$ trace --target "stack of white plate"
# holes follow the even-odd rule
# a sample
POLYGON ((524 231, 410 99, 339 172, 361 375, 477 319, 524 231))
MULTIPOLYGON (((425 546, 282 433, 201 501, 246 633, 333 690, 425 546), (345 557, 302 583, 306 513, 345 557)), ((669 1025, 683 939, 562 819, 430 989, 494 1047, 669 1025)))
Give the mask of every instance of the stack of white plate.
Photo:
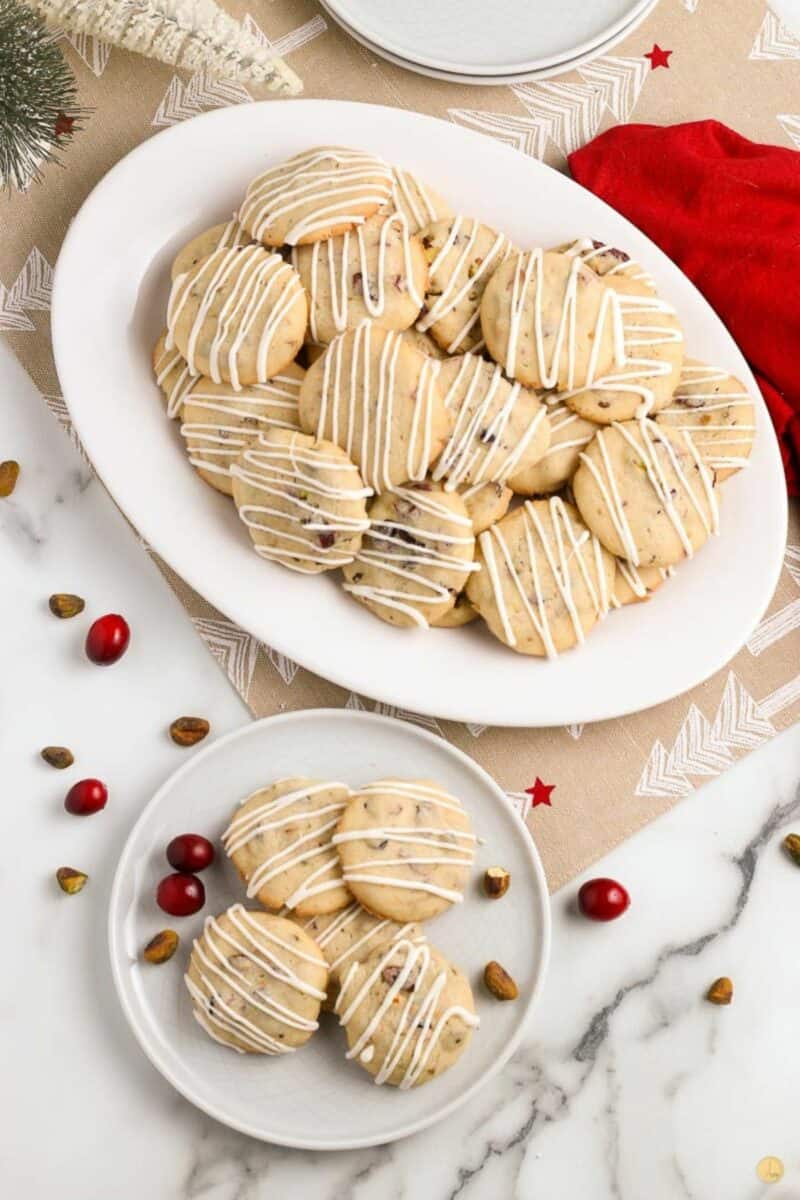
POLYGON ((608 51, 633 31, 654 7, 658 0, 493 0, 489 3, 476 0, 321 0, 325 8, 348 33, 367 48, 399 66, 435 78, 471 85, 499 85, 551 77, 571 70, 608 51))

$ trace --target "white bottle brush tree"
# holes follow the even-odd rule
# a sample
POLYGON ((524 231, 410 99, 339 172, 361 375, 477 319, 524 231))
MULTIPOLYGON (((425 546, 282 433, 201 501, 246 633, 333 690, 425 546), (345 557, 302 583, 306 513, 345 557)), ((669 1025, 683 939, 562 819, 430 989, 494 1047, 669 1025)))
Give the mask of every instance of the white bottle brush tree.
POLYGON ((301 81, 289 67, 212 0, 27 0, 28 4, 54 29, 94 36, 111 44, 192 71, 203 69, 211 75, 245 83, 261 84, 271 90, 291 95, 302 91, 301 81))

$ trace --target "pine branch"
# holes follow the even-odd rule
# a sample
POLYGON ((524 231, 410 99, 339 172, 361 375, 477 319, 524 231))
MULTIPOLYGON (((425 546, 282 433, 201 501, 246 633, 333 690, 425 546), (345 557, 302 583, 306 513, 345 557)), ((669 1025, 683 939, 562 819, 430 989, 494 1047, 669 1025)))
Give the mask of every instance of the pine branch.
POLYGON ((95 36, 114 45, 192 71, 203 69, 213 75, 244 83, 250 82, 264 85, 271 90, 293 96, 303 90, 301 80, 286 64, 211 0, 26 0, 52 27, 95 36))

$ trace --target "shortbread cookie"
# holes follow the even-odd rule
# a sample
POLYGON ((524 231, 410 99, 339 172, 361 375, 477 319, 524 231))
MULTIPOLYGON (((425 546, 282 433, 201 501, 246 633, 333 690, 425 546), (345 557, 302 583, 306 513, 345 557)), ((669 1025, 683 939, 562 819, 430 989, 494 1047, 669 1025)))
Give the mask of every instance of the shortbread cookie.
POLYGON ((472 521, 473 531, 476 536, 501 519, 508 510, 513 494, 512 489, 502 484, 493 482, 473 485, 462 485, 457 490, 465 505, 468 515, 472 521))
POLYGON ((233 496, 239 515, 249 530, 257 554, 303 574, 315 574, 350 564, 361 546, 362 536, 369 527, 365 499, 373 493, 364 486, 357 468, 337 445, 297 431, 270 429, 249 444, 231 466, 233 496))
POLYGON ((428 333, 424 333, 413 326, 404 331, 404 340, 412 345, 428 357, 436 359, 443 360, 448 357, 447 352, 440 347, 428 333))
POLYGON ((185 439, 190 462, 206 482, 226 495, 233 495, 231 467, 243 450, 257 439, 260 433, 275 428, 299 431, 298 410, 299 393, 304 371, 293 362, 267 383, 249 385, 236 392, 229 383, 216 383, 204 376, 197 379, 184 399, 181 432, 185 439))
POLYGON ((491 357, 502 366, 508 376, 536 389, 575 390, 610 372, 620 335, 617 294, 576 257, 536 249, 508 258, 491 277, 482 298, 480 312, 481 328, 491 357))
POLYGON ((309 296, 309 338, 314 343, 328 343, 337 335, 369 318, 385 329, 405 330, 413 324, 423 304, 428 272, 421 240, 410 235, 407 220, 403 214, 386 215, 378 213, 356 229, 312 245, 294 247, 291 260, 309 296))
POLYGON ((442 449, 451 424, 436 379, 436 363, 405 342, 401 333, 383 330, 369 322, 334 339, 326 353, 309 368, 301 390, 299 413, 302 428, 341 446, 358 466, 366 485, 378 492, 387 491, 407 481, 424 479, 429 466, 442 449))
POLYGON ((252 237, 268 246, 299 245, 335 236, 361 224, 391 198, 393 181, 392 170, 382 159, 368 153, 339 147, 318 147, 299 154, 259 175, 249 186, 238 215, 242 226, 252 237))
POLYGON ((584 419, 566 405, 558 393, 549 393, 541 398, 547 407, 550 435, 550 443, 542 458, 531 466, 515 472, 507 481, 513 491, 528 496, 549 494, 559 489, 572 478, 579 464, 581 450, 591 441, 597 431, 596 423, 584 419))
POLYGON ((467 595, 495 636, 519 653, 552 658, 562 651, 582 643, 590 629, 608 612, 615 569, 614 559, 588 531, 574 506, 557 497, 546 500, 528 501, 479 537, 478 559, 483 569, 468 580, 467 595))
POLYGON ((429 278, 424 311, 416 327, 423 332, 429 331, 436 342, 449 353, 461 353, 478 348, 483 344, 479 318, 481 299, 488 280, 513 250, 508 238, 474 219, 456 216, 451 218, 434 222, 420 231, 429 267, 429 278))
POLYGON ((611 605, 616 608, 622 607, 649 599, 654 593, 674 572, 674 567, 667 568, 651 566, 638 567, 622 559, 616 559, 616 571, 611 596, 611 605))
POLYGON ((646 285, 624 275, 609 274, 604 281, 617 292, 625 359, 623 365, 615 365, 610 372, 594 380, 590 386, 563 393, 564 401, 582 417, 600 424, 609 424, 654 414, 668 405, 679 380, 685 350, 683 331, 674 308, 653 294, 646 285))
POLYGON ((411 171, 395 167, 392 172, 392 194, 389 203, 385 206, 386 210, 403 214, 407 220, 409 232, 414 234, 434 222, 452 216, 452 209, 440 195, 411 171))
POLYGON ((341 861, 343 878, 355 898, 371 913, 400 922, 428 920, 462 900, 473 862, 476 841, 470 819, 457 798, 430 781, 387 779, 368 784, 354 795, 342 815, 333 841, 341 861))
POLYGON ((651 292, 655 292, 655 283, 651 275, 634 259, 623 250, 601 240, 584 237, 554 248, 558 252, 573 256, 579 256, 586 265, 602 278, 610 276, 624 276, 638 283, 645 284, 651 292))
POLYGON ((475 545, 472 523, 462 499, 458 494, 445 492, 437 485, 424 482, 379 495, 369 509, 370 528, 364 535, 361 549, 343 571, 345 590, 383 620, 398 626, 427 626, 451 609, 475 565, 473 561, 475 545))
POLYGON ((430 623, 432 627, 441 628, 460 628, 479 619, 479 614, 469 601, 465 592, 461 592, 456 599, 455 605, 442 616, 434 620, 430 623))
POLYGON ((693 554, 719 526, 717 501, 710 469, 705 466, 690 436, 645 418, 602 428, 581 455, 581 463, 571 484, 583 520, 611 553, 638 566, 669 566, 693 554))
POLYGON ((363 961, 352 965, 343 978, 335 1009, 345 1030, 349 1049, 347 1055, 370 1073, 377 1084, 387 1083, 405 1090, 428 1082, 451 1068, 466 1048, 478 1023, 471 989, 464 975, 429 943, 418 944, 403 938, 363 961))
POLYGON ((474 354, 467 354, 444 362, 439 369, 439 382, 446 408, 453 416, 455 426, 431 473, 434 480, 445 481, 444 487, 450 491, 460 486, 495 482, 503 484, 511 476, 537 463, 548 448, 550 435, 546 409, 534 392, 504 378, 500 367, 474 354))
POLYGON ((352 899, 344 882, 338 855, 332 845, 333 833, 352 795, 346 784, 294 777, 279 780, 247 797, 237 809, 222 838, 223 846, 246 885, 248 898, 255 898, 266 908, 274 910, 289 909, 303 917, 335 911, 346 906, 352 899))
POLYGON ((276 254, 269 254, 262 246, 250 245, 239 249, 219 249, 173 283, 168 306, 168 347, 176 344, 192 372, 208 376, 216 382, 229 381, 236 390, 247 384, 263 383, 283 371, 296 357, 305 336, 308 310, 307 296, 293 267, 276 254))
POLYGON ((426 941, 421 925, 411 922, 402 924, 372 915, 355 901, 346 908, 338 912, 315 916, 303 922, 303 927, 322 952, 327 962, 329 971, 328 994, 322 1008, 331 1009, 337 995, 341 979, 352 963, 361 961, 403 937, 416 945, 426 941))
POLYGON ((174 347, 167 349, 166 342, 169 332, 165 330, 158 339, 152 354, 152 365, 156 380, 165 397, 167 416, 174 420, 181 416, 183 403, 186 395, 196 381, 197 376, 193 375, 179 351, 174 347))
POLYGON ((252 240, 236 219, 232 219, 216 225, 193 238, 176 256, 171 269, 172 280, 196 267, 200 261, 219 249, 236 248, 250 244, 252 240))
POLYGON ((657 422, 680 432, 688 432, 704 463, 715 472, 716 483, 720 482, 747 465, 756 432, 755 409, 752 399, 742 383, 724 370, 689 359, 684 364, 678 386, 669 405, 657 414, 657 422))
POLYGON ((237 903, 219 916, 206 918, 203 933, 194 942, 185 981, 192 1001, 194 1017, 212 1039, 241 1053, 278 1055, 292 1052, 304 1044, 318 1028, 317 1019, 327 984, 327 966, 322 954, 307 933, 290 921, 268 913, 247 911, 237 903))

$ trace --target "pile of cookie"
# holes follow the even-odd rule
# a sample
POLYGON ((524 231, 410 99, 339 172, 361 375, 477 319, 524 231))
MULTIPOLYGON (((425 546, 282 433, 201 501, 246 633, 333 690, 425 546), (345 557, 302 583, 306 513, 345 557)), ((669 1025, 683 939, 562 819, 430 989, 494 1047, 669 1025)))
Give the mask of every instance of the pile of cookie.
POLYGON ((308 575, 340 569, 344 590, 378 616, 397 626, 457 626, 481 616, 494 636, 518 652, 550 657, 577 644, 608 611, 647 597, 719 528, 718 484, 747 463, 755 432, 755 408, 744 386, 725 371, 685 357, 684 333, 674 308, 657 296, 652 278, 620 249, 586 238, 551 249, 523 250, 478 219, 455 215, 447 202, 414 175, 365 152, 322 146, 268 169, 251 183, 235 218, 194 238, 176 257, 165 331, 154 351, 154 368, 171 416, 179 418, 190 461, 208 484, 231 496, 260 556, 308 575))
POLYGON ((464 1051, 478 1022, 471 987, 464 974, 427 940, 421 924, 462 900, 473 862, 476 841, 469 817, 459 800, 431 781, 379 780, 354 792, 344 783, 292 777, 260 789, 241 802, 221 840, 246 887, 247 895, 266 911, 248 911, 239 902, 219 916, 206 918, 202 935, 195 941, 185 979, 196 1020, 212 1039, 241 1053, 283 1055, 303 1046, 317 1029, 320 1006, 336 1011, 348 1042, 347 1058, 358 1062, 376 1081, 406 1089, 428 1082, 452 1066, 464 1051))

